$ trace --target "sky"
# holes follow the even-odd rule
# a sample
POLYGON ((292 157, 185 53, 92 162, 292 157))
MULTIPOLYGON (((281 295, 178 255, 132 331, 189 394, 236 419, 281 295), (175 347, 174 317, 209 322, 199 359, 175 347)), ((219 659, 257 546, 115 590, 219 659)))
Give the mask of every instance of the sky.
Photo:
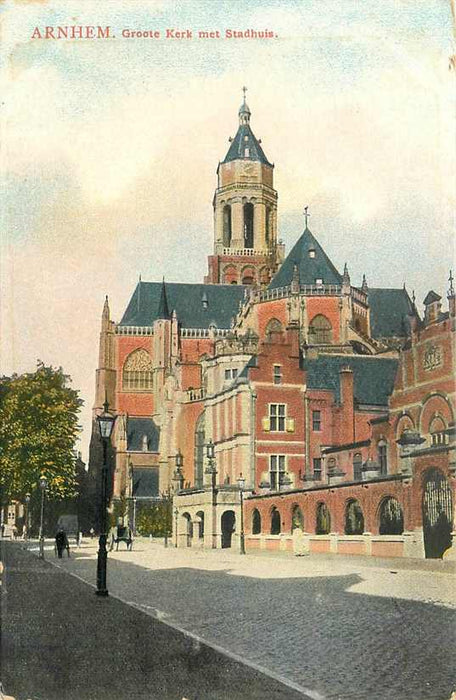
POLYGON ((360 284, 364 273, 371 287, 406 287, 415 291, 419 310, 429 288, 446 295, 448 274, 454 260, 455 164, 455 71, 450 69, 450 57, 455 54, 453 19, 449 0, 210 0, 5 0, 1 5, 2 56, 1 173, 2 207, 0 265, 0 375, 34 370, 37 360, 65 369, 84 400, 80 449, 87 457, 101 312, 105 295, 109 295, 113 320, 119 321, 138 279, 202 282, 213 243, 212 203, 218 162, 222 160, 237 129, 243 85, 247 86, 252 128, 275 168, 275 186, 279 193, 278 228, 288 252, 304 228, 303 207, 309 205, 309 227, 340 271, 347 261, 353 285, 360 284), (32 39, 35 26, 110 26, 113 38, 97 40, 32 39), (271 31, 271 39, 224 38, 225 29, 271 31), (160 38, 122 38, 122 30, 160 31, 160 38), (191 30, 193 39, 165 39, 166 29, 191 30), (220 31, 221 39, 197 39, 197 30, 220 31))

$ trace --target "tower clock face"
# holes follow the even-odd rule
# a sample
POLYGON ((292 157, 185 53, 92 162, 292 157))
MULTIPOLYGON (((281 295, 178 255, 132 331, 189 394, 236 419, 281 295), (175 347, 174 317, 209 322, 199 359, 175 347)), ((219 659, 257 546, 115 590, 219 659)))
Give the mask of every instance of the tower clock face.
POLYGON ((245 162, 243 165, 243 172, 245 175, 249 175, 249 176, 254 174, 254 167, 253 163, 249 162, 245 162))

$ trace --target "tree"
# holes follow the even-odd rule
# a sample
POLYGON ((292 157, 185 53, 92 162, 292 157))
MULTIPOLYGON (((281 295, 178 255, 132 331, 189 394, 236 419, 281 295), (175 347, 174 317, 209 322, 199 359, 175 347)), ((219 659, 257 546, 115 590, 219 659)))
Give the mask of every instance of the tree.
POLYGON ((0 378, 0 479, 1 499, 4 504, 14 500, 24 501, 25 494, 36 489, 41 475, 47 477, 49 498, 57 499, 76 496, 75 442, 79 432, 78 415, 83 402, 76 391, 69 386, 71 380, 60 368, 56 369, 38 362, 36 372, 0 378))
POLYGON ((157 502, 153 505, 142 507, 137 518, 136 529, 138 533, 144 536, 151 535, 157 537, 162 537, 171 533, 172 527, 172 499, 166 496, 162 496, 162 500, 157 502))

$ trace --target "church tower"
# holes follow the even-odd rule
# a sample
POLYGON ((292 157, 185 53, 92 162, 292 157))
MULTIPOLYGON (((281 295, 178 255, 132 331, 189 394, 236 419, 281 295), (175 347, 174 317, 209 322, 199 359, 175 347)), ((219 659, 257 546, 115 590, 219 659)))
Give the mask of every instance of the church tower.
POLYGON ((244 99, 239 111, 239 126, 235 138, 230 140, 230 146, 223 162, 219 163, 217 174, 218 181, 213 201, 214 215, 214 253, 208 259, 209 272, 204 282, 215 284, 228 284, 267 285, 283 259, 283 246, 277 244, 277 193, 273 186, 273 173, 274 165, 269 162, 261 146, 261 140, 257 140, 250 126, 251 113, 246 101, 244 88, 244 99))

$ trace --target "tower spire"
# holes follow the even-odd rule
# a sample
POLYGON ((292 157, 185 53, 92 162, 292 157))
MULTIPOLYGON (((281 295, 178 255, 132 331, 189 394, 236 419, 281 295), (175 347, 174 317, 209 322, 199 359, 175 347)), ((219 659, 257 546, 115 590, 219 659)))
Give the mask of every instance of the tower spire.
POLYGON ((165 281, 164 276, 162 282, 161 294, 160 298, 158 311, 157 315, 157 319, 163 319, 168 320, 171 318, 169 310, 166 289, 165 281))
POLYGON ((305 229, 308 229, 308 220, 310 216, 309 212, 308 211, 309 206, 307 204, 304 208, 305 225, 305 229))
POLYGON ((246 102, 246 97, 247 87, 244 86, 242 89, 243 93, 243 102, 238 112, 240 125, 248 125, 250 121, 251 112, 246 102))

